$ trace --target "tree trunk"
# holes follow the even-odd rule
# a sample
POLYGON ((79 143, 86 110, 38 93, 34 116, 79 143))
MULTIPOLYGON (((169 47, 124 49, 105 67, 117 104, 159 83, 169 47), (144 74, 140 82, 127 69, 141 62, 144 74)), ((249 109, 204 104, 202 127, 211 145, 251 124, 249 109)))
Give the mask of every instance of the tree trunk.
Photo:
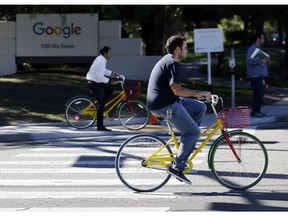
POLYGON ((159 27, 156 22, 150 22, 152 23, 148 23, 142 24, 142 38, 145 44, 145 54, 148 55, 162 55, 163 53, 163 29, 159 27))

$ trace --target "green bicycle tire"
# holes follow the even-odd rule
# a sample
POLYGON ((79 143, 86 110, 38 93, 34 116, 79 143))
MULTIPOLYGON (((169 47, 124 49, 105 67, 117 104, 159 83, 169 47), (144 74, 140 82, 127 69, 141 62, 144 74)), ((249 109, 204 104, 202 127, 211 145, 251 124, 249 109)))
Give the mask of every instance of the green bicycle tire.
POLYGON ((209 156, 208 160, 211 171, 216 180, 222 185, 230 189, 237 190, 245 190, 254 186, 261 180, 266 172, 268 165, 268 155, 265 147, 261 141, 258 138, 251 134, 239 130, 234 132, 229 133, 229 138, 241 160, 241 162, 237 161, 235 157, 227 143, 226 139, 222 136, 213 143, 209 156))

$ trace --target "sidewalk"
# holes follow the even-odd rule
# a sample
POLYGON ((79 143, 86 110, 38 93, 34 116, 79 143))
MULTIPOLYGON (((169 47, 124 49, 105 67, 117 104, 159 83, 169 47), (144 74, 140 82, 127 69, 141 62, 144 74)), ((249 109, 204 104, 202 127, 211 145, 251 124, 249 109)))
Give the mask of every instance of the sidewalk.
MULTIPOLYGON (((113 131, 111 132, 98 132, 95 127, 91 127, 87 129, 82 130, 78 130, 69 126, 66 122, 60 123, 27 124, 24 124, 16 126, 8 126, 0 127, 0 142, 34 141, 49 140, 61 139, 70 138, 91 137, 95 137, 100 135, 104 135, 111 136, 128 134, 126 135, 131 137, 131 133, 149 133, 158 132, 162 130, 167 130, 167 127, 160 125, 148 125, 143 129, 139 131, 130 131, 126 129, 120 124, 119 120, 114 120, 112 121, 105 121, 105 125, 113 131)), ((264 118, 259 118, 251 117, 251 127, 258 127, 265 124, 272 124, 282 122, 288 123, 288 94, 282 100, 271 105, 263 106, 262 111, 267 114, 264 118)), ((204 118, 201 127, 210 126, 215 120, 214 113, 207 113, 204 118)))

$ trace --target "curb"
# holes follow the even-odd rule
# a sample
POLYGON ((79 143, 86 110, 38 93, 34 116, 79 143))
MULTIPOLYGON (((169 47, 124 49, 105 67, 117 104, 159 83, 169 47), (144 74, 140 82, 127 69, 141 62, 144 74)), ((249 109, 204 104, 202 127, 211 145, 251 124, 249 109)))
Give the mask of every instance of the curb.
MULTIPOLYGON (((20 129, 24 129, 27 127, 40 127, 38 128, 45 127, 41 129, 46 131, 43 132, 39 131, 35 132, 17 132, 12 130, 16 130, 12 126, 2 127, 2 128, 5 133, 5 127, 9 133, 3 134, 0 133, 0 142, 17 142, 49 140, 66 139, 71 138, 90 137, 94 137, 98 135, 104 135, 111 136, 111 132, 100 132, 96 131, 94 127, 84 130, 78 130, 73 128, 69 126, 64 122, 59 123, 53 123, 31 124, 23 125, 19 126, 20 129)), ((288 126, 288 115, 282 116, 270 116, 263 118, 253 118, 250 127, 255 127, 261 129, 265 129, 282 126, 284 127, 288 126)), ((127 129, 123 128, 119 121, 113 121, 114 123, 107 124, 105 125, 111 127, 116 127, 117 131, 112 131, 113 136, 127 134, 127 129), (122 129, 118 130, 118 128, 119 127, 122 129)), ((211 115, 203 123, 202 127, 206 127, 207 125, 211 125, 212 121, 211 115)), ((153 131, 157 130, 158 132, 163 129, 167 130, 166 125, 161 128, 157 127, 157 125, 154 129, 152 124, 151 126, 153 131)), ((142 132, 145 132, 143 128, 142 132)), ((0 130, 1 133, 1 127, 0 130)), ((134 132, 137 133, 137 131, 134 132)))

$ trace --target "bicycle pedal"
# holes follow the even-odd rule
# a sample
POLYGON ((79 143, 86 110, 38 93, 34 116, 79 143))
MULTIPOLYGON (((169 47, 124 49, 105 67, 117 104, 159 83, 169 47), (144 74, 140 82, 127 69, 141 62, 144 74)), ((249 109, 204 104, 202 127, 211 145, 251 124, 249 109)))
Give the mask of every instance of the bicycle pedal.
POLYGON ((176 178, 178 181, 183 182, 181 179, 177 178, 176 178))

